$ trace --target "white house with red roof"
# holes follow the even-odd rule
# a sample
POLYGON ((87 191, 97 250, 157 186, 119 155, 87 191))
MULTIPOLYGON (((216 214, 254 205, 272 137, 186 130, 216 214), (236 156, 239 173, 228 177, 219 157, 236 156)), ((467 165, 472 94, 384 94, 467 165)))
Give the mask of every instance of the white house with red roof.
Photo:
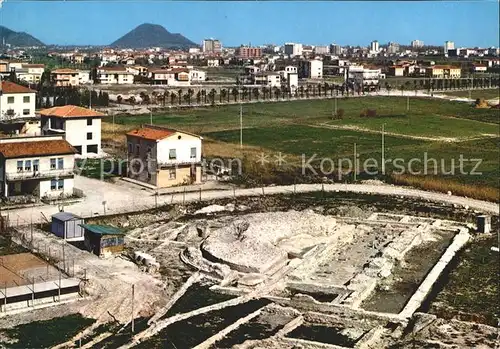
POLYGON ((113 67, 101 67, 97 69, 98 80, 102 84, 134 84, 134 76, 131 72, 127 71, 125 67, 119 66, 113 67))
POLYGON ((21 85, 8 81, 0 81, 0 121, 10 120, 24 118, 31 118, 35 117, 35 107, 36 93, 35 91, 21 85))
POLYGON ((63 135, 66 140, 76 149, 77 153, 84 157, 91 155, 98 155, 102 153, 101 146, 101 118, 105 115, 90 109, 72 105, 65 106, 57 107, 46 109, 40 111, 41 121, 41 129, 42 135, 51 135, 56 134, 63 135))
POLYGON ((201 183, 202 137, 197 135, 177 130, 151 125, 143 125, 142 129, 137 129, 127 133, 128 167, 128 177, 148 184, 157 187, 167 187, 185 184, 192 184, 201 183))
POLYGON ((0 139, 0 191, 2 196, 8 198, 24 196, 29 196, 37 199, 44 198, 60 198, 73 195, 74 187, 74 165, 75 149, 61 136, 48 136, 44 137, 16 137, 0 139))

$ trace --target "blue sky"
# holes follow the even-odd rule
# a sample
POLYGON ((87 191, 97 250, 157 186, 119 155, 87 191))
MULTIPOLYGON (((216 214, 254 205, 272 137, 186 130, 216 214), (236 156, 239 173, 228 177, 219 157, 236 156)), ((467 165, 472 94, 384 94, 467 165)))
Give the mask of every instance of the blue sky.
POLYGON ((334 42, 343 45, 368 45, 372 39, 384 43, 391 41, 407 44, 414 39, 421 39, 427 44, 442 45, 445 40, 455 41, 456 46, 499 46, 499 0, 412 2, 408 1, 394 2, 371 1, 357 2, 304 2, 252 1, 246 2, 184 1, 82 1, 74 2, 6 0, 0 10, 0 24, 14 30, 28 32, 47 44, 88 44, 107 45, 141 23, 152 23, 162 25, 171 32, 179 32, 196 43, 207 37, 219 38, 225 46, 235 46, 250 42, 255 45, 269 43, 300 42, 313 45, 328 44, 334 42))

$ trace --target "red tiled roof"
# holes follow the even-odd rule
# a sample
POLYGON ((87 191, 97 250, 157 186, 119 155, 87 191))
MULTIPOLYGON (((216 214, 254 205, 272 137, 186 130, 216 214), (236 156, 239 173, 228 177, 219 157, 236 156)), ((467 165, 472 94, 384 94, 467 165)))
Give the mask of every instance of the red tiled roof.
POLYGON ((46 66, 43 64, 23 64, 23 67, 32 68, 43 68, 46 66))
POLYGON ((78 73, 78 71, 73 69, 65 68, 59 68, 61 69, 56 69, 51 71, 52 74, 63 74, 65 73, 70 74, 74 74, 78 73))
POLYGON ((22 93, 35 93, 37 92, 21 85, 8 81, 2 81, 0 87, 1 87, 1 91, 5 94, 22 93))
POLYGON ((126 68, 121 66, 118 66, 114 67, 100 67, 99 70, 108 71, 113 71, 126 72, 126 68))
POLYGON ((6 158, 14 158, 30 156, 47 156, 52 155, 75 154, 77 150, 71 146, 67 141, 62 139, 60 140, 32 141, 4 143, 0 143, 0 153, 6 158))
POLYGON ((68 118, 91 117, 100 117, 104 116, 104 114, 93 110, 77 106, 71 105, 65 105, 67 106, 53 107, 48 109, 44 109, 40 111, 40 115, 47 116, 53 116, 63 118, 68 118))
POLYGON ((163 128, 153 128, 143 127, 143 128, 130 131, 125 135, 130 136, 137 137, 146 139, 151 140, 160 140, 164 138, 166 138, 176 133, 177 131, 169 129, 163 128))

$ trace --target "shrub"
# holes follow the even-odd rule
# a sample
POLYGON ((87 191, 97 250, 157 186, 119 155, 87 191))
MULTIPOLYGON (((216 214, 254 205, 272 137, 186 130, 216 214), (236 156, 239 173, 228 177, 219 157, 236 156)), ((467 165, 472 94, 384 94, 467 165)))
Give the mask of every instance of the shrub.
POLYGON ((336 116, 338 119, 342 119, 344 117, 345 111, 344 109, 339 109, 337 110, 337 114, 336 116))
POLYGON ((365 109, 366 110, 362 110, 360 114, 360 117, 366 117, 367 115, 367 110, 365 109))
POLYGON ((367 116, 370 117, 376 117, 376 110, 374 109, 368 109, 367 112, 367 116))

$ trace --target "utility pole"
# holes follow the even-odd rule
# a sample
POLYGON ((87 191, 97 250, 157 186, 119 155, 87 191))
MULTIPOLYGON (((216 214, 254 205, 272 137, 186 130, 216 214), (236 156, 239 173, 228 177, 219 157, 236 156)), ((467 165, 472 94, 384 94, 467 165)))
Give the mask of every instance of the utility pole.
POLYGON ((242 149, 243 145, 242 136, 243 132, 242 131, 243 122, 242 117, 242 106, 240 103, 240 149, 242 149))
POLYGON ((382 127, 382 132, 381 147, 381 151, 382 167, 381 165, 382 170, 382 174, 386 175, 385 174, 385 136, 385 124, 383 124, 382 127))
POLYGON ((135 286, 133 283, 132 288, 132 296, 131 313, 131 330, 133 334, 134 332, 134 300, 135 286))
POLYGON ((357 158, 356 143, 354 143, 354 182, 358 181, 357 180, 357 158))

